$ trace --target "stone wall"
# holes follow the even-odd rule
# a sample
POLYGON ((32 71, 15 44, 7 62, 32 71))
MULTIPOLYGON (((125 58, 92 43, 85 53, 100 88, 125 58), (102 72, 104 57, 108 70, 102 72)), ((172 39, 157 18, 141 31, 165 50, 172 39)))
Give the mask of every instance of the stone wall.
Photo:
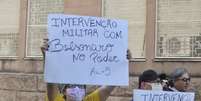
POLYGON ((42 79, 42 75, 40 74, 32 74, 14 73, 0 73, 0 101, 44 101, 45 89, 45 85, 42 79))
MULTIPOLYGON (((45 99, 46 91, 46 86, 44 82, 43 75, 43 68, 42 61, 40 60, 32 60, 20 62, 21 61, 6 60, 2 60, 0 63, 0 101, 44 101, 45 99)), ((136 76, 131 76, 129 80, 129 86, 119 87, 115 87, 107 101, 129 101, 132 97, 132 90, 138 86, 138 77, 136 76)), ((198 76, 194 77, 192 77, 192 83, 194 87, 197 91, 196 96, 200 97, 201 93, 201 78, 198 76)), ((200 101, 201 98, 198 98, 197 97, 197 101, 200 101)), ((89 91, 93 91, 91 90, 89 89, 89 91)))
POLYGON ((45 92, 46 88, 43 78, 43 73, 42 75, 43 70, 42 61, 36 60, 38 61, 32 60, 28 60, 18 61, 17 59, 15 60, 5 60, 5 59, 0 61, 0 101, 44 101, 45 96, 45 92))

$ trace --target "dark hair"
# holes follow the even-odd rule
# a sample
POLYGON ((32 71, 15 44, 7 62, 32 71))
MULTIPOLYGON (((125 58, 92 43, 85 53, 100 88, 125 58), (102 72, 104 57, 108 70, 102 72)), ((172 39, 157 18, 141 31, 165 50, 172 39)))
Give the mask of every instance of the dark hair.
POLYGON ((175 86, 174 85, 174 84, 172 80, 170 80, 170 76, 166 75, 168 74, 162 73, 160 74, 159 75, 160 81, 161 83, 165 83, 167 85, 162 88, 166 91, 169 91, 169 89, 167 88, 175 86), (166 82, 164 82, 165 79, 166 82))
POLYGON ((162 80, 168 80, 168 76, 164 73, 160 73, 162 74, 159 74, 159 79, 162 80))
POLYGON ((139 76, 139 88, 141 88, 141 83, 144 82, 149 82, 157 80, 158 76, 156 72, 153 70, 150 69, 145 71, 139 76))
POLYGON ((171 75, 171 80, 174 81, 176 80, 184 74, 189 72, 184 68, 177 68, 171 73, 170 77, 171 75))

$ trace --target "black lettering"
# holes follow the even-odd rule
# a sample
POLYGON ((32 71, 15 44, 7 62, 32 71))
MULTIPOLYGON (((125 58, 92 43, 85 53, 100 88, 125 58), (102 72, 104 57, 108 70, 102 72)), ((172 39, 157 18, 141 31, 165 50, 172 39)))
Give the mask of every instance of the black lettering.
POLYGON ((169 99, 171 99, 169 95, 166 93, 165 93, 163 97, 164 101, 172 101, 169 99))
POLYGON ((117 22, 113 21, 112 23, 112 27, 115 28, 117 27, 117 22))
POLYGON ((82 37, 82 33, 80 33, 76 28, 75 30, 71 29, 73 30, 72 32, 72 34, 74 30, 75 35, 74 33, 74 35, 78 37, 82 37))
POLYGON ((90 18, 89 17, 86 21, 84 18, 84 21, 85 27, 89 26, 89 22, 90 18))
POLYGON ((77 55, 73 54, 73 62, 80 60, 78 61, 84 61, 86 56, 84 54, 78 53, 77 55))
POLYGON ((94 53, 90 55, 93 56, 95 54, 99 54, 96 52, 104 52, 107 54, 103 55, 101 55, 96 59, 101 62, 101 61, 110 62, 117 62, 119 61, 117 56, 110 56, 109 53, 112 52, 114 45, 109 43, 105 44, 80 44, 74 43, 74 41, 69 42, 69 44, 63 43, 61 43, 60 39, 54 39, 52 40, 48 43, 50 47, 49 46, 49 51, 52 52, 68 51, 78 51, 80 52, 85 51, 94 52, 94 53))
POLYGON ((90 25, 90 27, 96 27, 96 24, 94 19, 90 19, 90 23, 89 21, 90 25))
POLYGON ((97 29, 62 29, 62 36, 65 37, 79 37, 77 38, 82 37, 98 37, 98 33, 97 29))
POLYGON ((87 33, 84 35, 92 35, 93 34, 92 29, 89 29, 87 33))
POLYGON ((178 98, 179 100, 177 101, 189 101, 190 99, 188 95, 182 94, 177 95, 180 96, 178 98))
POLYGON ((159 99, 159 95, 158 94, 154 94, 154 100, 152 101, 158 101, 159 99))
POLYGON ((68 19, 64 18, 65 19, 61 19, 61 27, 66 26, 68 22, 68 19))
POLYGON ((90 17, 87 19, 86 19, 82 17, 67 17, 65 18, 51 18, 51 21, 53 21, 53 24, 50 26, 57 27, 66 27, 68 28, 73 26, 88 27, 101 27, 105 29, 106 28, 110 28, 110 29, 114 28, 118 28, 116 27, 118 26, 116 21, 113 21, 109 19, 96 19, 92 17, 90 17))
POLYGON ((178 94, 178 101, 183 101, 183 96, 180 94, 178 94))
POLYGON ((63 28, 62 32, 62 36, 65 37, 67 36, 72 37, 74 36, 72 32, 67 29, 65 31, 63 28))
POLYGON ((99 22, 97 19, 96 22, 97 25, 103 27, 101 28, 106 28, 106 21, 105 20, 101 20, 100 18, 99 22))
POLYGON ((70 48, 73 52, 75 49, 75 45, 73 41, 71 42, 70 43, 70 48))
POLYGON ((79 17, 78 20, 79 25, 82 25, 80 26, 85 27, 84 22, 82 17, 79 17))
POLYGON ((154 101, 154 96, 151 94, 149 94, 149 101, 154 101))
POLYGON ((50 26, 56 27, 60 27, 59 24, 59 22, 60 18, 53 18, 50 20, 54 22, 53 25, 50 26))
POLYGON ((111 71, 110 67, 93 67, 90 72, 90 76, 110 76, 111 75, 111 71))
POLYGON ((72 26, 72 22, 73 18, 70 17, 66 19, 68 19, 68 27, 71 27, 72 26))
POLYGON ((105 49, 102 51, 107 50, 109 50, 107 52, 109 53, 110 51, 111 53, 114 46, 113 44, 107 44, 105 49))
POLYGON ((109 38, 109 31, 107 30, 104 31, 104 36, 105 38, 109 38))
POLYGON ((163 94, 160 94, 159 96, 159 100, 157 101, 163 101, 162 97, 163 99, 163 94))
MULTIPOLYGON (((90 48, 90 50, 97 51, 95 52, 100 52, 101 50, 101 48, 98 48, 96 44, 92 44, 90 48)), ((100 45, 100 47, 102 46, 104 45, 100 45)))
POLYGON ((111 20, 109 19, 107 19, 107 26, 110 28, 112 28, 111 20))
POLYGON ((115 62, 115 63, 119 62, 118 57, 116 56, 111 56, 107 53, 106 55, 101 55, 96 52, 92 52, 94 53, 90 54, 90 59, 95 63, 99 63, 106 62, 104 63, 111 62, 115 62))
POLYGON ((111 31, 106 30, 105 32, 104 30, 104 37, 106 38, 115 39, 119 39, 123 38, 122 35, 122 31, 117 32, 111 31))
POLYGON ((94 63, 96 63, 96 59, 98 55, 96 52, 94 52, 90 55, 90 59, 92 59, 94 63))
POLYGON ((90 72, 90 76, 92 76, 96 74, 95 72, 95 68, 93 67, 90 72))
POLYGON ((171 101, 175 101, 177 94, 173 94, 171 97, 171 101))
POLYGON ((53 52, 59 52, 63 50, 63 46, 60 41, 60 39, 55 39, 51 40, 48 44, 49 44, 49 48, 48 51, 53 52))
POLYGON ((143 96, 144 100, 142 101, 147 101, 148 94, 147 96, 147 94, 143 94, 140 96, 143 96))
POLYGON ((75 49, 73 41, 72 43, 71 41, 69 47, 68 45, 64 45, 64 51, 74 51, 75 49))
POLYGON ((76 17, 72 19, 72 24, 73 26, 77 26, 78 24, 77 18, 76 17))

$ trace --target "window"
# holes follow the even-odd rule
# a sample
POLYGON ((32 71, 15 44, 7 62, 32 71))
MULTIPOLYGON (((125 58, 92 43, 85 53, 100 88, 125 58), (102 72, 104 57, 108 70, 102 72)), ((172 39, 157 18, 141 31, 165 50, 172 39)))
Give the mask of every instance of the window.
POLYGON ((0 57, 16 57, 17 55, 17 51, 16 51, 18 46, 18 42, 19 28, 19 23, 20 5, 20 0, 0 0, 0 32, 0 57))
POLYGON ((48 13, 63 13, 64 11, 64 0, 28 0, 28 14, 27 29, 26 46, 26 57, 40 57, 41 55, 40 47, 42 43, 44 37, 46 37, 47 29, 47 17, 48 13))
POLYGON ((156 57, 163 58, 186 58, 197 57, 201 57, 201 5, 201 1, 199 0, 157 0, 157 19, 156 23, 157 29, 156 33, 157 31, 156 37, 157 35, 156 48, 156 57))
POLYGON ((103 16, 108 17, 106 18, 124 19, 128 21, 129 27, 128 29, 129 33, 128 32, 129 39, 128 37, 129 49, 131 50, 133 58, 144 58, 145 56, 145 42, 144 38, 145 32, 146 14, 146 0, 104 0, 103 3, 103 16))

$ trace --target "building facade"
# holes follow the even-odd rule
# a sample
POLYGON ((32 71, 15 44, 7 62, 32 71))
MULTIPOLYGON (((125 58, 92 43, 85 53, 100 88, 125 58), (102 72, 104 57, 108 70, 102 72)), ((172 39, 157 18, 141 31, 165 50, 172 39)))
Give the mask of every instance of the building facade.
POLYGON ((138 75, 148 68, 151 68, 157 71, 169 74, 177 67, 182 67, 187 69, 190 73, 192 78, 192 83, 201 95, 201 14, 201 0, 83 0, 7 0, 0 0, 0 6, 0 59, 0 101, 44 101, 46 86, 43 79, 43 62, 42 55, 40 51, 40 47, 44 38, 47 36, 47 15, 50 13, 61 13, 77 15, 96 16, 109 18, 122 19, 128 20, 129 27, 128 44, 132 54, 132 58, 129 64, 130 79, 130 83, 129 87, 116 87, 107 101, 130 101, 132 94, 132 90, 137 87, 138 75))

